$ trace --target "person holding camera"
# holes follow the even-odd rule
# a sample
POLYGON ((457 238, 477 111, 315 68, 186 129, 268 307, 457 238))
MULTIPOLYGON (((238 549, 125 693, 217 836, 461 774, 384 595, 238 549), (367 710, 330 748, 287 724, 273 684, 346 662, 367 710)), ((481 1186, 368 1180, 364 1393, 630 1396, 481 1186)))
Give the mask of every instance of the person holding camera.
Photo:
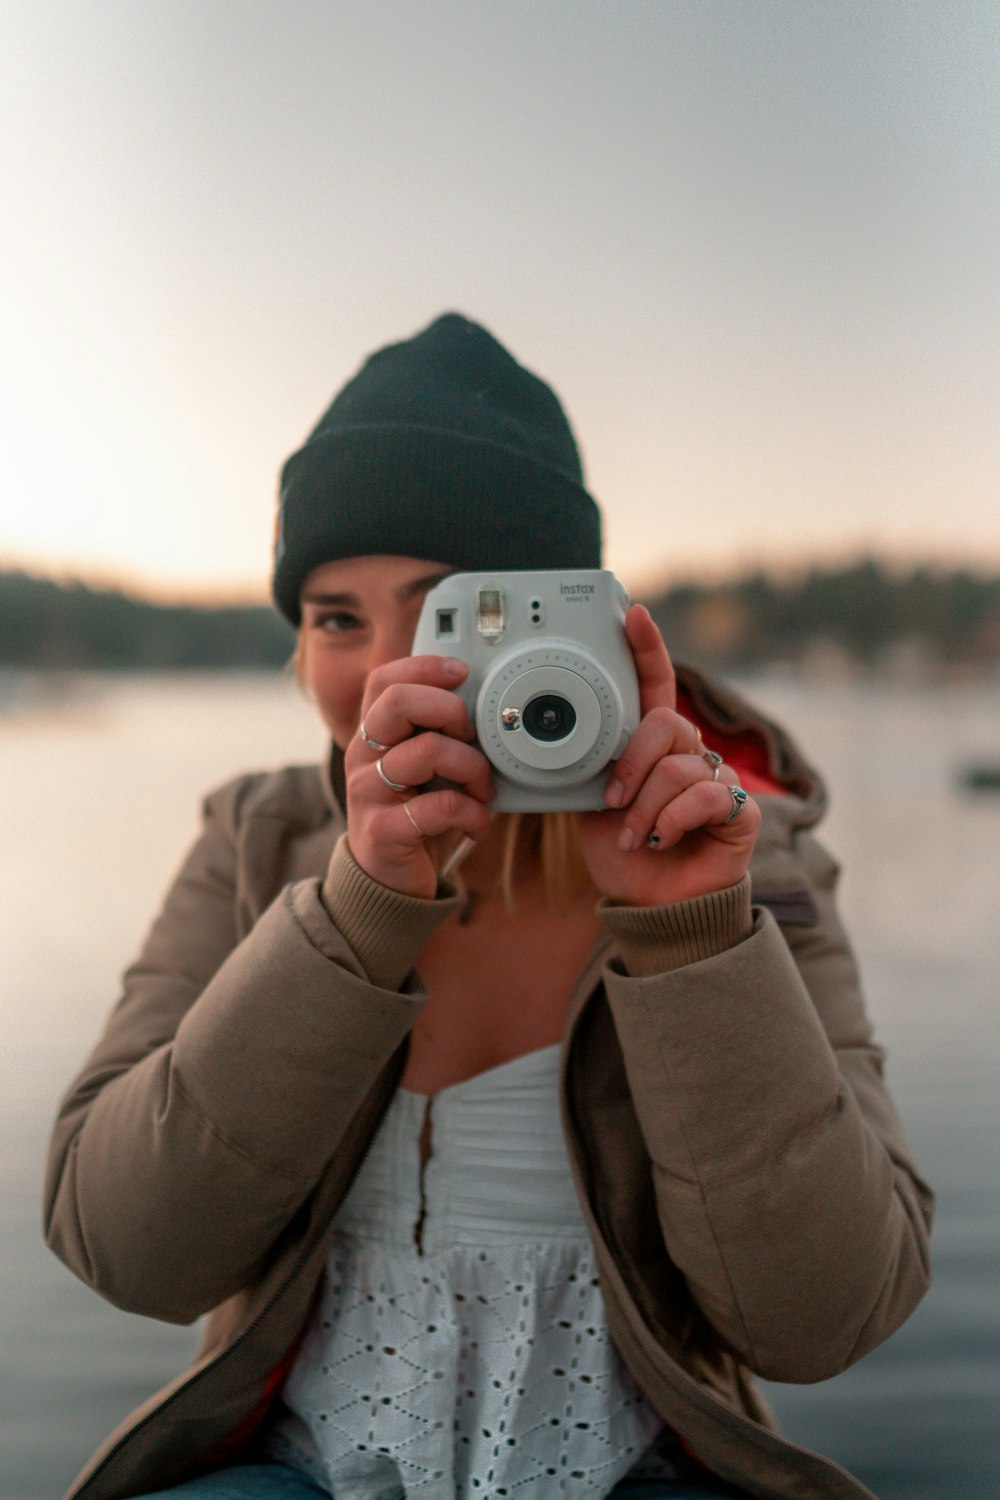
POLYGON ((282 470, 274 601, 298 631, 297 670, 331 738, 328 763, 242 776, 206 798, 203 831, 167 895, 100 1041, 60 1106, 45 1195, 47 1240, 75 1273, 118 1306, 175 1322, 206 1318, 196 1363, 110 1435, 71 1488, 72 1499, 363 1500, 530 1495, 655 1500, 731 1495, 846 1500, 869 1492, 834 1463, 782 1439, 753 1376, 804 1383, 832 1376, 888 1337, 927 1288, 930 1193, 917 1175, 889 1096, 833 895, 836 867, 811 832, 825 810, 823 784, 786 733, 725 687, 672 661, 646 609, 590 616, 579 650, 611 635, 635 676, 598 701, 596 736, 619 691, 637 710, 586 802, 574 799, 566 771, 546 774, 553 795, 518 802, 516 734, 556 744, 577 731, 554 701, 525 723, 526 698, 507 713, 515 760, 490 760, 469 650, 411 652, 427 594, 446 585, 495 634, 507 573, 535 574, 529 640, 545 650, 546 587, 588 590, 601 563, 600 521, 559 399, 481 327, 452 313, 369 358, 282 470), (490 575, 496 586, 466 599, 458 573, 490 575))

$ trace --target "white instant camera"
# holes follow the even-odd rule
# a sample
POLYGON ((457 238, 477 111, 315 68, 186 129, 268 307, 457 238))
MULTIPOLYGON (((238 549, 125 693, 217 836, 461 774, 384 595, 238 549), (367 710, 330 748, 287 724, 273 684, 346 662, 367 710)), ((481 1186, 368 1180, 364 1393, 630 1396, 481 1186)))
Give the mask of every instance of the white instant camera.
POLYGON ((425 596, 412 651, 454 656, 469 664, 469 675, 456 691, 468 705, 480 747, 494 767, 497 794, 491 806, 498 811, 602 810, 608 767, 621 753, 639 723, 639 692, 634 665, 623 627, 628 597, 615 576, 607 570, 465 573, 448 576, 425 596))

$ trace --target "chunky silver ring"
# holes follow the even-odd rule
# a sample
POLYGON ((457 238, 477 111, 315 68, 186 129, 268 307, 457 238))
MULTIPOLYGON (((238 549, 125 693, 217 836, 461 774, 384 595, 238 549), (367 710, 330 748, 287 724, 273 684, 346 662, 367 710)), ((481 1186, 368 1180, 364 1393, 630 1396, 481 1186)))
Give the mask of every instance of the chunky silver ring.
POLYGON ((371 748, 380 753, 383 753, 392 747, 381 743, 370 736, 366 729, 364 720, 362 720, 359 729, 359 733, 364 742, 371 748))
POLYGON ((724 822, 727 823, 734 820, 742 810, 748 801, 748 794, 741 786, 727 785, 733 801, 732 809, 724 822))
POLYGON ((720 769, 723 763, 723 757, 715 751, 705 749, 702 753, 701 757, 712 770, 712 779, 713 783, 719 781, 720 769))
POLYGON ((383 784, 390 790, 396 793, 402 793, 412 790, 411 785, 397 783, 390 778, 385 772, 383 766, 383 759, 380 755, 375 763, 375 768, 383 784))
POLYGON ((409 807, 409 803, 402 803, 403 810, 417 834, 422 840, 426 837, 425 833, 419 826, 409 807))

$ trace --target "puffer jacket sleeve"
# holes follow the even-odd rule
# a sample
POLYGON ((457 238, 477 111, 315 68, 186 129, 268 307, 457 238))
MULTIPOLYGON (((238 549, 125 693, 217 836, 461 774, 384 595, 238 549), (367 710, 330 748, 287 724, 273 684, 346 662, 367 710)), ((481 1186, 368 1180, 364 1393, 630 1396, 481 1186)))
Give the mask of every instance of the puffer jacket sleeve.
POLYGON ((61 1104, 51 1148, 45 1196, 47 1242, 76 1274, 118 1306, 170 1321, 188 1322, 250 1282, 311 1192, 377 1075, 403 1041, 424 996, 413 975, 399 992, 374 986, 328 914, 317 879, 286 885, 241 942, 235 926, 238 822, 247 780, 226 786, 205 803, 203 831, 172 885, 100 1040, 61 1104))
POLYGON ((883 1340, 909 1315, 928 1285, 931 1195, 917 1174, 883 1079, 883 1055, 871 1038, 854 959, 835 910, 835 863, 809 834, 800 834, 795 846, 803 883, 798 903, 813 915, 781 927, 768 909, 755 908, 750 935, 721 952, 659 973, 648 973, 648 938, 643 975, 628 972, 628 939, 604 978, 635 1107, 651 1163, 661 1227, 669 1253, 701 1311, 730 1350, 756 1373, 779 1381, 808 1382, 834 1375, 883 1340))

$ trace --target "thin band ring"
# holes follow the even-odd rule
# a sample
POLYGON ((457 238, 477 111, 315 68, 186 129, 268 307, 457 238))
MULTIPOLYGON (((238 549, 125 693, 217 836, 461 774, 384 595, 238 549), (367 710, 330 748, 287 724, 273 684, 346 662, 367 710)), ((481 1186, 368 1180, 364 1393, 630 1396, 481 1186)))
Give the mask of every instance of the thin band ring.
POLYGON ((408 818, 412 826, 422 840, 426 838, 426 834, 419 826, 410 808, 409 803, 403 802, 402 807, 404 812, 408 818))
POLYGON ((392 747, 381 743, 376 740, 367 732, 364 720, 362 720, 359 727, 359 732, 360 736, 366 744, 377 752, 383 753, 392 747))
POLYGON ((724 822, 728 823, 734 820, 743 809, 748 800, 748 793, 741 787, 727 784, 732 800, 732 809, 724 822))
POLYGON ((712 783, 719 781, 720 769, 723 763, 723 757, 715 751, 705 749, 702 753, 701 757, 712 770, 712 783))
POLYGON ((384 770, 383 765, 383 757, 379 756, 375 763, 375 768, 383 784, 390 790, 396 793, 402 793, 412 790, 412 786, 405 784, 397 783, 390 778, 384 770))

